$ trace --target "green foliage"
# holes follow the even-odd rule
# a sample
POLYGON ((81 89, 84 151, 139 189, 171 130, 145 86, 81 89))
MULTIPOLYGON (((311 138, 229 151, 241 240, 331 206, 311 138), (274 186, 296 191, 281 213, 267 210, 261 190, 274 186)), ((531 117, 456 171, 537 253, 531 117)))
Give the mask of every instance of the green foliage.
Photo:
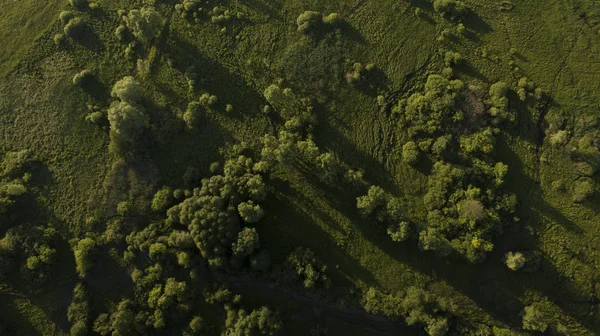
POLYGON ((171 205, 173 201, 172 190, 167 187, 163 187, 155 193, 152 202, 151 209, 158 212, 163 212, 167 210, 171 205))
POLYGON ((81 9, 87 7, 88 5, 88 0, 69 0, 69 4, 74 7, 77 8, 81 9))
POLYGON ((255 223, 259 221, 264 215, 264 211, 262 209, 259 204, 254 204, 252 200, 245 202, 241 202, 238 206, 238 211, 243 220, 248 223, 255 223))
POLYGON ((278 335, 282 327, 279 317, 267 307, 262 307, 249 313, 242 309, 234 309, 226 305, 226 314, 225 327, 222 333, 223 336, 232 336, 257 335, 271 336, 278 335))
POLYGON ((71 11, 62 11, 59 15, 59 17, 60 21, 64 24, 66 24, 77 15, 71 11))
POLYGON ((72 19, 64 26, 64 33, 68 36, 72 37, 73 38, 81 38, 83 33, 87 27, 87 24, 80 17, 76 17, 72 19))
POLYGON ((463 18, 468 12, 467 8, 462 1, 458 0, 434 0, 433 3, 434 10, 439 13, 445 18, 452 20, 459 20, 463 18))
POLYGON ((163 18, 154 8, 145 7, 140 10, 136 9, 129 11, 128 15, 124 17, 127 28, 130 30, 134 37, 144 44, 148 44, 159 34, 163 24, 163 18))
POLYGON ((232 248, 232 252, 236 257, 240 257, 244 258, 249 256, 260 247, 259 237, 257 232, 255 228, 250 228, 246 227, 239 232, 238 235, 237 241, 233 243, 232 248))
POLYGON ((537 331, 541 332, 545 332, 548 328, 546 309, 546 305, 542 302, 535 302, 530 305, 523 308, 523 312, 522 319, 523 328, 527 330, 537 331))
POLYGON ((456 52, 448 51, 445 55, 445 64, 448 68, 449 67, 456 65, 460 65, 464 60, 460 53, 456 52))
POLYGON ((410 236, 410 224, 407 222, 403 221, 398 224, 393 224, 389 226, 388 225, 387 233, 393 241, 397 242, 401 242, 407 240, 410 236))
POLYGON ((76 269, 80 276, 81 277, 85 277, 93 265, 92 256, 96 249, 96 243, 90 238, 84 238, 79 241, 74 248, 74 253, 75 259, 76 269))
POLYGON ((290 254, 287 260, 289 268, 290 267, 297 278, 302 281, 303 285, 306 289, 311 289, 320 286, 327 288, 330 286, 330 281, 325 273, 327 268, 320 260, 318 260, 313 251, 307 248, 298 247, 290 254))
POLYGON ((132 105, 140 103, 143 96, 142 87, 141 89, 140 83, 136 81, 133 77, 129 76, 125 76, 114 85, 111 92, 111 96, 122 101, 132 105))
POLYGON ((320 12, 310 11, 305 11, 299 15, 296 21, 297 27, 298 32, 305 34, 313 34, 324 28, 328 26, 334 27, 341 24, 343 20, 340 15, 336 13, 332 13, 324 17, 320 12))
POLYGON ((373 185, 369 189, 367 195, 362 196, 357 198, 357 208, 363 216, 368 216, 372 214, 376 209, 385 205, 386 204, 387 196, 385 192, 381 187, 373 185))
POLYGON ((84 86, 90 82, 90 81, 94 76, 92 72, 88 70, 83 70, 75 75, 72 80, 74 84, 81 87, 84 86))
POLYGON ((418 163, 420 156, 420 152, 415 142, 411 141, 410 141, 403 145, 402 150, 402 161, 410 165, 414 165, 418 163))
POLYGON ((526 262, 526 258, 525 257, 522 253, 518 252, 508 252, 505 256, 505 262, 508 268, 514 271, 518 271, 520 269, 524 266, 526 262))
POLYGON ((133 143, 140 137, 142 133, 148 126, 148 117, 144 107, 140 105, 131 105, 126 102, 122 101, 120 102, 113 102, 108 111, 108 118, 110 125, 111 134, 120 141, 129 143, 133 143))
POLYGON ((575 181, 573 188, 573 192, 572 197, 573 201, 579 203, 585 200, 594 193, 595 189, 593 183, 593 181, 589 178, 582 178, 575 181))

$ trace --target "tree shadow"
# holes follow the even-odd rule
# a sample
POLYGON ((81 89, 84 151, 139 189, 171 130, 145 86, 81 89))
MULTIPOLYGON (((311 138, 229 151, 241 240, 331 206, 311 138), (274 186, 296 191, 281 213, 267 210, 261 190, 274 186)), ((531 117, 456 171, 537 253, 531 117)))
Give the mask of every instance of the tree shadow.
POLYGON ((94 51, 98 52, 104 50, 105 47, 103 42, 95 31, 88 23, 82 25, 76 35, 72 36, 73 41, 85 48, 94 51))
POLYGON ((347 37, 350 40, 355 42, 359 44, 365 44, 366 40, 359 30, 358 30, 348 22, 344 20, 339 24, 339 28, 341 31, 343 36, 347 37))
POLYGON ((486 22, 482 19, 480 15, 473 11, 474 10, 469 9, 469 13, 466 16, 462 21, 465 26, 469 29, 481 34, 486 34, 492 32, 493 28, 486 22))
POLYGON ((459 64, 455 66, 455 69, 463 73, 480 81, 487 83, 489 82, 489 79, 484 75, 471 63, 467 61, 464 61, 459 64))
POLYGON ((85 83, 81 87, 87 94, 91 96, 95 103, 101 104, 105 102, 110 99, 110 91, 108 87, 103 83, 95 76, 90 76, 92 77, 86 79, 85 83))

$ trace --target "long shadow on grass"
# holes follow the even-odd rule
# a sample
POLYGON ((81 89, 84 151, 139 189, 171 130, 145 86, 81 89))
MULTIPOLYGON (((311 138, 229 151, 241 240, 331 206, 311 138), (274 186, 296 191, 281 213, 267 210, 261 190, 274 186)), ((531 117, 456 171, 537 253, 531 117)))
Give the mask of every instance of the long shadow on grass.
MULTIPOLYGON (((538 238, 528 233, 526 229, 518 224, 508 229, 505 235, 497 241, 497 248, 489 254, 485 263, 477 265, 469 265, 464 260, 442 259, 430 253, 420 251, 414 240, 403 244, 395 243, 385 234, 385 229, 370 221, 362 220, 352 220, 353 225, 358 228, 364 237, 378 246, 386 253, 402 263, 409 265, 420 273, 428 275, 433 279, 443 280, 473 300, 477 306, 483 309, 496 319, 516 328, 520 328, 521 322, 520 313, 524 307, 520 300, 524 295, 526 290, 534 288, 540 291, 562 308, 565 314, 570 315, 581 323, 591 328, 594 324, 590 318, 582 318, 569 313, 569 303, 579 296, 571 290, 573 286, 557 287, 565 284, 565 280, 549 262, 542 260, 540 270, 531 274, 511 271, 501 262, 505 253, 512 250, 534 250, 539 243, 538 238)), ((541 193, 536 182, 520 173, 525 169, 517 156, 513 153, 508 162, 512 173, 509 179, 514 179, 513 188, 521 200, 518 213, 523 223, 539 223, 538 213, 546 215, 576 233, 580 229, 542 199, 536 200, 541 193)), ((329 141, 336 142, 337 147, 349 158, 358 159, 361 167, 368 166, 372 172, 369 176, 375 184, 387 186, 394 185, 391 177, 376 160, 356 150, 355 146, 330 128, 329 141)), ((341 209, 347 218, 357 218, 356 210, 341 209)), ((346 195, 334 195, 345 202, 356 202, 346 195)))
MULTIPOLYGON (((229 116, 236 118, 242 118, 242 112, 250 110, 257 112, 264 103, 264 99, 253 89, 250 87, 242 77, 225 67, 220 63, 212 58, 196 46, 178 36, 176 30, 172 29, 167 44, 167 50, 177 50, 177 53, 170 54, 174 62, 174 67, 184 74, 189 66, 194 66, 197 72, 199 77, 197 86, 201 92, 208 92, 217 96, 220 104, 232 103, 234 110, 229 116)), ((182 100, 180 108, 185 108, 185 101, 182 100)))
MULTIPOLYGON (((279 239, 267 238, 264 243, 267 248, 278 252, 276 256, 287 256, 296 246, 305 246, 319 252, 320 256, 328 265, 328 272, 333 274, 334 281, 342 281, 346 278, 357 279, 366 283, 375 283, 376 281, 370 273, 363 269, 355 259, 347 254, 339 246, 344 241, 338 241, 316 223, 313 217, 317 217, 334 230, 338 239, 345 236, 348 232, 333 218, 320 208, 328 205, 335 209, 339 208, 340 204, 334 205, 329 204, 329 201, 340 201, 340 189, 336 193, 339 197, 329 198, 321 204, 318 200, 306 198, 283 181, 273 181, 278 194, 265 202, 269 229, 265 229, 264 224, 258 227, 260 236, 278 235, 279 239), (286 246, 276 246, 284 243, 286 246)), ((316 177, 308 172, 301 174, 310 181, 309 185, 326 188, 316 177)), ((343 283, 340 285, 348 285, 349 283, 343 283)), ((284 260, 274 260, 280 262, 284 260)))

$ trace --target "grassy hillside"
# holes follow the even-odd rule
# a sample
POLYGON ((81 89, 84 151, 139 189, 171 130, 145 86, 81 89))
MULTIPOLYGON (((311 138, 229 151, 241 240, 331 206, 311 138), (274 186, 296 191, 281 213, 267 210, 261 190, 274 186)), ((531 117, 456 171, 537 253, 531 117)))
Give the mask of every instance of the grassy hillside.
POLYGON ((129 299, 138 320, 127 325, 131 334, 193 334, 189 320, 200 315, 207 325, 200 334, 233 334, 225 307, 250 310, 266 306, 279 314, 283 334, 348 334, 513 335, 543 333, 571 335, 600 334, 600 248, 597 127, 600 108, 600 5, 596 0, 501 1, 462 0, 467 10, 460 18, 443 17, 438 1, 301 1, 297 0, 253 1, 176 1, 98 0, 76 9, 66 1, 8 1, 0 18, 0 155, 0 195, 6 199, 7 213, 0 206, 0 253, 22 243, 20 252, 7 252, 6 275, 0 271, 2 327, 10 334, 69 334, 80 319, 88 332, 104 333, 93 324, 102 313, 116 314, 123 299, 129 299), (469 167, 472 157, 509 166, 504 183, 497 188, 487 184, 480 194, 499 192, 517 195, 515 214, 500 216, 502 234, 493 235, 493 248, 478 263, 467 262, 454 241, 449 257, 427 250, 419 237, 433 227, 427 198, 436 160, 469 167), (472 126, 440 125, 455 135, 495 127, 492 153, 466 153, 462 143, 455 145, 458 156, 449 160, 421 148, 418 164, 408 164, 403 146, 416 139, 397 108, 416 94, 427 92, 431 74, 465 83, 452 97, 472 126), (206 233, 196 234, 194 216, 227 202, 222 211, 235 217, 234 242, 243 228, 256 229, 261 245, 236 265, 235 252, 223 221, 206 233), (285 136, 292 137, 293 152, 299 142, 312 138, 320 153, 332 153, 333 165, 309 160, 301 152, 290 161, 277 159, 268 171, 226 164, 242 155, 256 162, 266 162, 264 134, 275 136, 278 155, 285 155, 285 136), (398 199, 403 222, 410 223, 410 239, 398 243, 388 236, 385 211, 361 217, 356 198, 366 195, 371 185, 383 187, 387 200, 398 199), (490 84, 506 82, 507 109, 515 121, 485 124, 486 112, 470 112, 469 97, 487 110, 491 105, 490 84), (120 101, 144 115, 145 125, 134 141, 122 140, 111 112, 120 101), (146 42, 123 16, 132 17, 132 10, 153 7, 160 19, 146 42), (308 287, 289 258, 299 246, 315 252, 309 267, 320 280, 308 287), (149 296, 154 287, 167 288, 167 277, 186 282, 186 299, 171 297, 162 309, 149 296), (141 98, 132 100, 112 93, 114 85, 127 75, 140 83, 141 98), (72 293, 79 282, 86 288, 86 318, 68 318, 68 306, 80 299, 72 293), (250 176, 260 176, 268 192, 264 201, 240 191, 250 176), (84 273, 74 255, 87 237, 96 243, 91 253, 82 259, 94 264, 84 273), (504 260, 508 252, 522 252, 530 262, 520 271, 509 270, 504 260), (19 170, 10 171, 9 153, 27 150, 32 154, 19 170), (298 17, 308 10, 324 17, 303 34, 298 17), (251 200, 265 212, 256 224, 238 206, 251 200), (30 260, 46 245, 56 250, 53 261, 36 266, 30 260), (136 280, 136 270, 147 272, 156 264, 165 269, 153 282, 136 280), (192 244, 182 247, 168 240, 173 231, 191 232, 192 244), (270 252, 271 266, 262 271, 251 265, 261 250, 270 252), (28 191, 14 202, 5 186, 22 183, 28 191), (168 206, 153 206, 154 194, 168 186, 168 206), (421 306, 409 300, 414 287, 430 295, 421 306), (215 294, 214 283, 220 283, 243 298, 215 294), (86 69, 93 75, 82 84, 74 83, 74 76, 86 69), (343 177, 349 169, 363 171, 365 177, 353 180, 343 177), (199 179, 223 175, 212 190, 199 179), (529 97, 521 100, 519 89, 532 80, 529 97), (203 250, 203 241, 212 235, 220 237, 215 244, 203 250), (180 252, 188 253, 192 266, 181 267, 180 252), (84 22, 69 35, 64 28, 75 20, 84 22), (447 52, 459 52, 462 62, 449 61, 447 52), (201 199, 206 194, 220 199, 207 206, 201 199), (337 171, 334 179, 322 178, 333 166, 337 171), (357 61, 365 71, 353 81, 357 61), (201 113, 190 120, 195 105, 201 113), (325 18, 337 12, 340 21, 325 18))

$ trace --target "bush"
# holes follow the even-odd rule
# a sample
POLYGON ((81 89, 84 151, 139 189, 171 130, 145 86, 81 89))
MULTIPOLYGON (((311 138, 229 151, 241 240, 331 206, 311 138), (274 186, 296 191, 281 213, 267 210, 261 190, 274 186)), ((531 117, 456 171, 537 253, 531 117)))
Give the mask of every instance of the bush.
POLYGON ((71 19, 75 17, 75 13, 74 13, 71 11, 63 11, 59 14, 59 18, 60 20, 63 24, 67 24, 71 19))
POLYGON ((527 330, 537 331, 542 333, 546 331, 548 327, 548 323, 546 321, 546 314, 543 313, 544 307, 543 303, 536 302, 524 308, 522 320, 523 328, 527 330))
POLYGON ((457 65, 461 64, 464 60, 462 56, 457 52, 448 51, 445 55, 445 62, 446 66, 451 67, 449 66, 457 65))
POLYGON ((131 143, 137 139, 148 125, 148 117, 143 106, 139 105, 130 105, 129 103, 121 101, 123 102, 116 102, 112 104, 108 111, 108 119, 110 123, 110 131, 121 140, 131 143))
POLYGON ((88 238, 84 238, 78 242, 74 250, 74 253, 76 265, 76 269, 81 277, 85 277, 89 270, 93 265, 91 258, 91 254, 95 251, 96 245, 92 239, 88 238))
POLYGON ((86 7, 90 4, 88 4, 88 0, 69 0, 70 5, 76 8, 77 8, 81 9, 86 7))
POLYGON ((402 161, 410 165, 414 165, 419 162, 420 152, 415 142, 411 141, 408 141, 402 148, 402 161))
POLYGON ((388 227, 387 232, 391 239, 396 242, 400 242, 404 241, 408 239, 410 235, 410 224, 404 221, 397 224, 393 224, 388 227))
POLYGON ((163 212, 167 210, 171 205, 173 201, 173 194, 170 188, 164 187, 156 192, 153 198, 151 207, 153 211, 159 212, 163 212))
POLYGON ((238 211, 243 220, 248 223, 255 223, 259 221, 264 215, 264 211, 262 209, 258 204, 254 204, 253 201, 246 201, 248 202, 243 202, 238 205, 238 211))
POLYGON ((113 87, 111 94, 112 98, 117 98, 121 100, 130 104, 139 103, 143 97, 142 89, 139 82, 137 82, 134 78, 130 76, 126 76, 117 82, 113 87))
POLYGON ((301 33, 305 34, 313 32, 318 29, 323 22, 323 18, 321 13, 314 11, 306 11, 299 15, 296 21, 297 25, 297 30, 301 33))
POLYGON ((357 198, 357 208, 363 216, 369 216, 374 211, 378 208, 383 206, 386 204, 387 196, 385 192, 382 188, 378 186, 372 185, 369 189, 367 195, 363 196, 357 198))
POLYGON ((86 23, 80 18, 79 17, 75 17, 68 22, 69 23, 65 25, 64 30, 65 34, 71 37, 81 37, 81 36, 84 31, 86 27, 86 23))
POLYGON ((435 0, 433 3, 434 10, 439 13, 445 18, 452 20, 459 20, 463 18, 468 12, 467 8, 462 1, 458 0, 435 0))
POLYGON ((522 253, 518 252, 508 252, 505 256, 505 262, 508 268, 514 271, 516 271, 520 269, 524 266, 526 262, 526 258, 525 257, 522 253))
POLYGON ((589 178, 585 178, 575 181, 572 198, 574 202, 580 203, 582 202, 594 193, 594 188, 593 181, 589 178))
POLYGON ((53 40, 55 44, 55 45, 59 46, 63 45, 66 41, 66 35, 61 33, 58 33, 54 35, 53 40))
POLYGON ((152 8, 143 8, 140 10, 131 10, 124 19, 128 28, 137 39, 144 44, 149 43, 153 38, 157 36, 161 29, 163 20, 160 14, 152 8))
POLYGON ((72 80, 74 84, 81 87, 84 86, 90 82, 90 81, 94 76, 92 72, 88 70, 83 70, 75 75, 72 80))

